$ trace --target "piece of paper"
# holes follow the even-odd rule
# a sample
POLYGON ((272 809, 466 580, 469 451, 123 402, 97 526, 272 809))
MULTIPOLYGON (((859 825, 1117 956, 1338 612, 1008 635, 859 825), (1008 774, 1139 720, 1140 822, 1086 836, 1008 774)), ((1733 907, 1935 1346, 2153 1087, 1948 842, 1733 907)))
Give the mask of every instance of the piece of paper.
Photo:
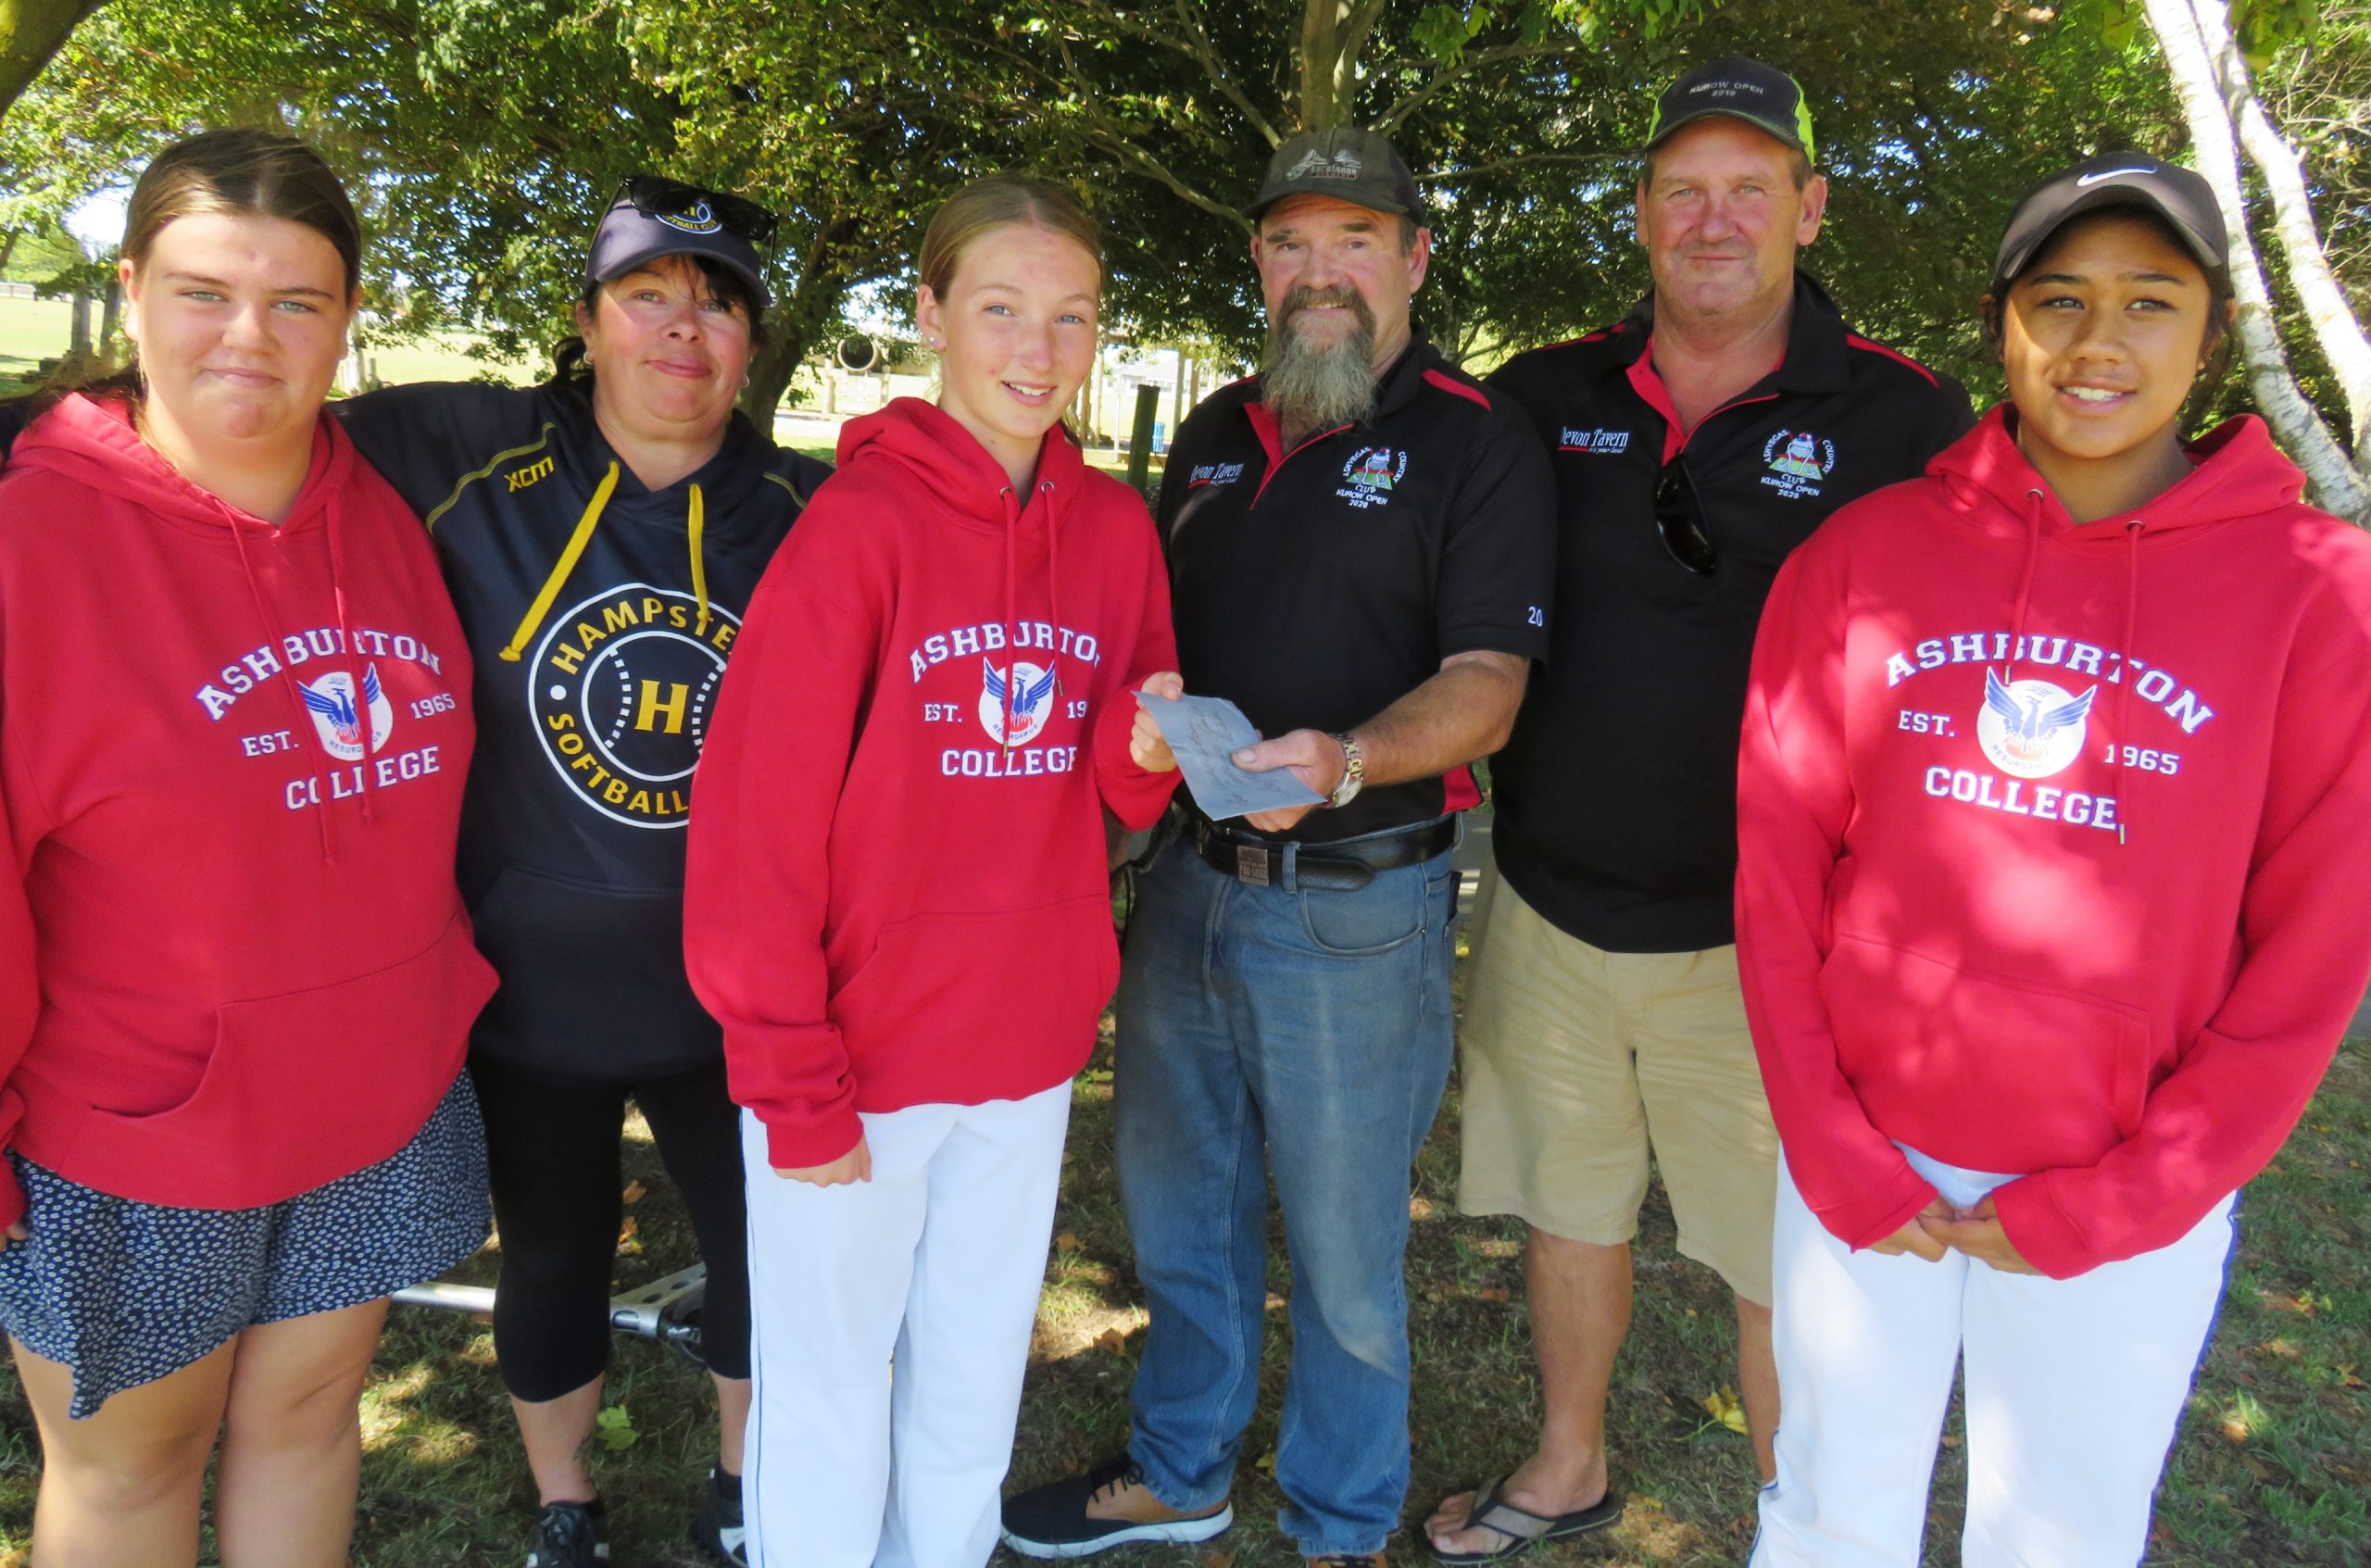
POLYGON ((1249 813, 1322 803, 1322 797, 1306 788, 1287 768, 1254 773, 1233 762, 1231 753, 1261 738, 1246 717, 1232 702, 1223 698, 1189 696, 1174 700, 1142 693, 1141 697, 1178 761, 1195 805, 1214 822, 1249 813))

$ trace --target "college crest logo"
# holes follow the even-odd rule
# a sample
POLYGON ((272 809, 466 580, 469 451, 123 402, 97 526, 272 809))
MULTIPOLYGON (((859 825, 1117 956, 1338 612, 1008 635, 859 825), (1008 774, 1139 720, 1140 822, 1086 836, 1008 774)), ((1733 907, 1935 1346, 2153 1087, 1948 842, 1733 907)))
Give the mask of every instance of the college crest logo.
POLYGON ((1820 495, 1821 483, 1835 468, 1836 453, 1833 442, 1823 440, 1811 432, 1781 429, 1773 433, 1763 449, 1763 458, 1768 471, 1761 482, 1790 499, 1820 495))
POLYGON ((1991 669, 1986 670, 1985 707, 1976 718, 1977 741, 1988 758, 2003 772, 2024 779, 2046 778, 2064 771, 2082 751, 2089 712, 2098 690, 2096 684, 2076 697, 2052 683, 2029 678, 2004 684, 1991 669))
POLYGON ((717 232, 721 226, 707 200, 698 200, 678 213, 662 212, 650 214, 661 223, 685 233, 704 234, 717 232))
POLYGON ((984 688, 977 706, 981 721, 992 739, 1008 747, 1023 746, 1038 734, 1051 714, 1056 681, 1053 670, 1018 659, 1004 672, 984 658, 984 688))
POLYGON ((704 741, 706 724, 740 621, 711 603, 703 622, 699 602, 688 592, 629 583, 605 591, 554 617, 528 668, 528 708, 547 760, 587 806, 610 820, 643 829, 681 829, 686 821, 692 778, 704 741))
POLYGON ((353 675, 346 670, 332 671, 310 682, 298 682, 298 690, 324 750, 341 761, 356 762, 383 747, 391 732, 394 716, 391 703, 385 697, 375 663, 366 666, 361 684, 361 702, 358 708, 353 675), (362 717, 367 711, 370 728, 368 754, 363 744, 362 717))

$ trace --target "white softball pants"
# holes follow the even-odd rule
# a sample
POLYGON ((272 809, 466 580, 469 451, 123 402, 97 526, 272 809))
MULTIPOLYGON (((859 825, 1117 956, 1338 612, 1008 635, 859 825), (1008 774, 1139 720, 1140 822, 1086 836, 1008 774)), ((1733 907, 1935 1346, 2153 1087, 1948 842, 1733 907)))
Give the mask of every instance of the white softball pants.
POLYGON ((2231 1197, 2174 1245, 2064 1281, 2002 1273, 1952 1251, 1941 1262, 1850 1251, 1810 1213, 1782 1163, 1775 1230, 1775 1341, 1783 1407, 1776 1442, 1777 1480, 1763 1490, 1752 1568, 1917 1568, 1932 1469, 1957 1367, 1963 1357, 1968 1496, 1961 1560, 1964 1568, 2132 1568, 2144 1550, 2152 1496, 2222 1296, 2234 1239, 2231 1197))
POLYGON ((981 1568, 993 1549, 1055 1205, 1072 1093, 1067 1083, 1023 1099, 974 1106, 931 1104, 861 1117, 872 1157, 872 1180, 825 1188, 777 1177, 769 1167, 762 1124, 745 1110, 741 1131, 747 1182, 754 1386, 744 1486, 747 1550, 754 1568, 981 1568))

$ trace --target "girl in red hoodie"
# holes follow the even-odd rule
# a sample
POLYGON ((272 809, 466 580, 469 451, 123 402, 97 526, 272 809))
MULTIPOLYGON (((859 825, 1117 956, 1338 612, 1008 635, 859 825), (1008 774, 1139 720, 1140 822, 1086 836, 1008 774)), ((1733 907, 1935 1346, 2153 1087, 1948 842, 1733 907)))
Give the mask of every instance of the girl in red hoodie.
POLYGON ((44 1445, 34 1558, 78 1568, 164 1568, 194 1562, 207 1459, 220 1433, 214 1505, 221 1558, 232 1563, 344 1561, 360 1458, 356 1406, 389 1294, 473 1252, 486 1235, 484 1161, 474 1101, 458 1077, 469 1023, 494 985, 472 944, 450 870, 470 743, 469 659, 425 534, 321 408, 358 297, 359 232, 344 191, 317 154, 282 136, 224 131, 169 147, 145 170, 129 204, 120 272, 138 370, 56 401, 19 439, 0 487, 0 1132, 11 1159, 0 1172, 0 1311, 44 1445))
POLYGON ((1746 1001, 1785 1155, 1776 1225, 1777 1481, 1763 1494, 1756 1568, 1874 1568, 1919 1562, 1928 1477, 1957 1363, 1964 1360, 1969 1494, 1962 1560, 1970 1567, 2131 1565, 2143 1551, 2151 1496, 2223 1289, 2236 1189, 2266 1163, 2307 1105, 2371 971, 2371 540, 2299 501, 2302 480, 2250 417, 2184 446, 2176 420, 2231 314, 2222 214, 2202 179, 2140 155, 2115 153, 2078 163, 2028 194, 2008 224, 1986 311, 2012 397, 1914 480, 1840 510, 1782 570, 1760 627, 1741 750, 1738 928, 1746 1001))
POLYGON ((1132 699, 1139 687, 1178 694, 1166 580, 1154 530, 1135 493, 1087 468, 1059 421, 1093 362, 1101 269, 1098 231, 1060 186, 1008 174, 972 183, 936 213, 921 247, 918 326, 942 359, 939 401, 902 400, 843 428, 836 475, 823 484, 760 582, 721 695, 693 796, 686 887, 686 948, 694 988, 721 1022, 749 1176, 755 1386, 744 1491, 750 1562, 777 1568, 978 1568, 991 1552, 1057 1189, 1071 1091, 1117 976, 1103 824, 1147 827, 1167 802, 1174 766, 1132 699))

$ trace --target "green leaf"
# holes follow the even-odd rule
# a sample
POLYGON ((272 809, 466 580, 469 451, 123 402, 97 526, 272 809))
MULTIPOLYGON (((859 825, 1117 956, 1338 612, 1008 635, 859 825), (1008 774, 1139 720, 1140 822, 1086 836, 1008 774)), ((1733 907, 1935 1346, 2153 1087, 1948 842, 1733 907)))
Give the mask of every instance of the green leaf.
POLYGON ((638 1441, 640 1435, 634 1428, 627 1408, 622 1402, 603 1407, 596 1420, 596 1435, 606 1449, 612 1452, 621 1451, 633 1446, 638 1441))

